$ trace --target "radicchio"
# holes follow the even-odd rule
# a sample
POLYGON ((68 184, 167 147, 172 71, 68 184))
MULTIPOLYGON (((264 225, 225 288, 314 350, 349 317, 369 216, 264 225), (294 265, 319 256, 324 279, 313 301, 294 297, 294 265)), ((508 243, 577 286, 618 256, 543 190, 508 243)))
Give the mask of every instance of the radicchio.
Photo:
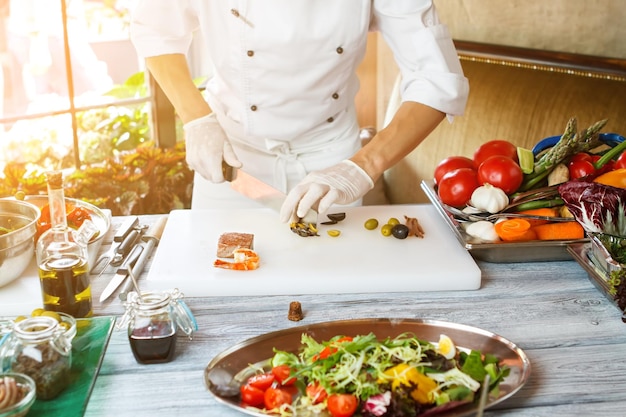
POLYGON ((626 238, 626 189, 618 188, 585 180, 574 180, 561 184, 557 189, 566 206, 576 219, 588 233, 603 233, 626 238))

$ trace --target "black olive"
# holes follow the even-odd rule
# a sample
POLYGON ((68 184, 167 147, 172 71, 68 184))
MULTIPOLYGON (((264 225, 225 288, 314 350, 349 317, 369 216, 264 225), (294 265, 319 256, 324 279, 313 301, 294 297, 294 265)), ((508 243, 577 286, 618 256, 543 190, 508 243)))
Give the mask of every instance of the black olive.
POLYGON ((334 222, 338 222, 344 220, 346 216, 346 214, 344 213, 331 213, 333 214, 328 214, 327 216, 330 220, 334 222))
POLYGON ((408 237, 409 230, 408 226, 407 226, 403 224, 397 224, 393 226, 392 231, 392 235, 396 238, 400 239, 404 239, 408 237))

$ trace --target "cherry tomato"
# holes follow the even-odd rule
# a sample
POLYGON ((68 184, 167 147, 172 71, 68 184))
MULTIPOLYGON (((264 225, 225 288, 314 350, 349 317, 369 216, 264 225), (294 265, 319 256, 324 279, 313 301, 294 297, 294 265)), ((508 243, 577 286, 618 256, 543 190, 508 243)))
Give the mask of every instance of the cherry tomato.
POLYGON ((460 168, 474 168, 474 163, 472 159, 462 156, 452 156, 441 160, 436 167, 434 173, 434 183, 437 185, 445 174, 453 170, 460 168))
POLYGON ((575 154, 570 158, 570 162, 584 160, 592 162, 592 156, 588 153, 584 152, 580 152, 575 154))
POLYGON ((354 395, 350 394, 333 394, 328 397, 327 402, 327 406, 328 410, 333 417, 349 417, 353 415, 357 408, 358 404, 358 400, 354 395))
POLYGON ((569 171, 570 179, 575 179, 583 177, 595 173, 595 168, 593 163, 588 160, 579 160, 568 163, 568 167, 569 171))
POLYGON ((291 404, 292 400, 292 394, 286 390, 279 387, 275 388, 270 386, 264 393, 264 404, 267 409, 274 409, 279 407, 284 404, 291 404))
POLYGON ((241 386, 240 390, 242 401, 248 405, 257 407, 265 405, 265 391, 249 384, 244 384, 246 385, 241 386))
POLYGON ((613 168, 616 169, 622 169, 626 168, 626 152, 622 152, 617 158, 614 163, 613 168))
POLYGON ((479 167, 477 173, 478 180, 480 184, 488 183, 503 190, 507 194, 511 194, 519 188, 523 180, 523 173, 520 167, 515 161, 508 157, 500 155, 494 155, 484 160, 479 167))
POLYGON ((313 382, 306 386, 306 394, 311 400, 313 404, 317 404, 322 402, 326 399, 327 395, 326 391, 320 383, 316 382, 313 382))
POLYGON ((475 168, 479 167, 483 161, 492 156, 497 155, 508 157, 518 163, 517 146, 510 142, 505 140, 491 140, 479 146, 474 153, 473 158, 475 168))
POLYGON ((278 365, 280 366, 273 367, 271 371, 277 381, 282 385, 293 385, 296 381, 294 377, 290 377, 291 371, 290 367, 287 365, 278 365))
POLYGON ((438 187, 438 196, 444 204, 460 208, 465 206, 470 199, 473 192, 479 185, 476 172, 474 169, 466 168, 459 168, 444 175, 438 187))
POLYGON ((260 389, 265 390, 270 387, 275 380, 275 375, 270 372, 265 372, 267 373, 253 375, 248 379, 247 384, 260 389))

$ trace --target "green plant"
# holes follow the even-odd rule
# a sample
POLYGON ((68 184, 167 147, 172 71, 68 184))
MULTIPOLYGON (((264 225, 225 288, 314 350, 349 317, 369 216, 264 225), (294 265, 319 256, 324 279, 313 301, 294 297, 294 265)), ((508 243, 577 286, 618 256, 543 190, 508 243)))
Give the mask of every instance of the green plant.
MULTIPOLYGON (((123 152, 98 164, 86 165, 79 170, 67 170, 65 181, 66 195, 89 202, 101 208, 110 209, 113 215, 147 214, 168 213, 174 209, 190 208, 193 177, 193 172, 186 166, 184 141, 171 148, 158 148, 151 142, 147 142, 132 150, 123 152)), ((24 164, 8 163, 4 170, 4 177, 0 183, 0 196, 13 196, 19 191, 29 195, 46 193, 47 189, 45 172, 39 171, 27 172, 24 164)))

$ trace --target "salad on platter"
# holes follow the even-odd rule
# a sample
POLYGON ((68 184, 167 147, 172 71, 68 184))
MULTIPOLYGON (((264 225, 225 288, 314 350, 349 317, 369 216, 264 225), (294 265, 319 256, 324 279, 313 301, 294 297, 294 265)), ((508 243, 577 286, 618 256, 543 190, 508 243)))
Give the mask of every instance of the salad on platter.
POLYGON ((411 333, 404 333, 392 338, 380 340, 372 333, 355 336, 337 335, 326 341, 318 341, 303 332, 299 353, 288 352, 275 348, 269 368, 260 368, 240 385, 241 406, 269 415, 291 416, 312 415, 339 417, 359 416, 364 417, 389 417, 442 415, 461 406, 477 404, 482 393, 486 390, 490 398, 499 398, 499 384, 509 375, 510 369, 491 353, 458 348, 449 336, 441 334, 438 343, 422 340, 411 333))

